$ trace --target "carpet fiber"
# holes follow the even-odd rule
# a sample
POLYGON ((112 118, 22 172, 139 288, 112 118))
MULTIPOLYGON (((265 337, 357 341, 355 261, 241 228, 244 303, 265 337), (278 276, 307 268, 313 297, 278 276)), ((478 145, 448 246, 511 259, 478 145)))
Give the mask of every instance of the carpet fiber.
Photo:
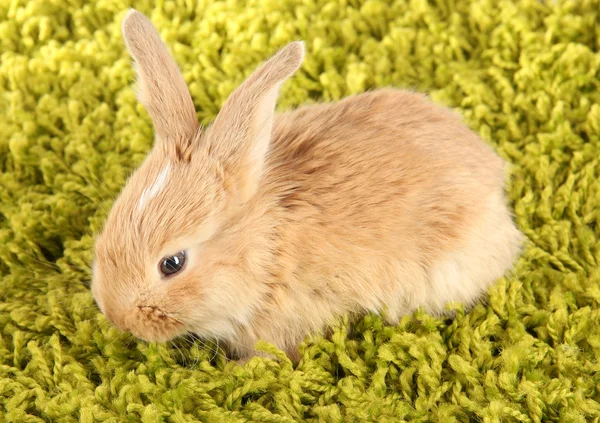
POLYGON ((290 40, 305 39, 308 54, 300 72, 282 89, 281 109, 309 102, 334 99, 385 85, 416 88, 464 114, 466 121, 513 164, 508 194, 519 225, 529 240, 514 274, 501 280, 489 291, 489 301, 466 313, 458 304, 456 320, 440 320, 421 313, 407 317, 396 327, 384 326, 379 318, 370 315, 352 327, 348 337, 342 323, 331 338, 306 341, 299 365, 254 358, 244 367, 226 361, 217 346, 187 339, 166 346, 141 343, 111 327, 97 310, 88 289, 94 236, 129 173, 142 159, 152 144, 152 124, 132 91, 133 71, 120 34, 120 22, 130 3, 120 0, 0 0, 0 422, 161 422, 231 422, 478 421, 489 422, 600 422, 600 1, 410 0, 169 0, 136 2, 134 6, 152 19, 180 64, 202 122, 210 123, 226 97, 256 65, 290 40))

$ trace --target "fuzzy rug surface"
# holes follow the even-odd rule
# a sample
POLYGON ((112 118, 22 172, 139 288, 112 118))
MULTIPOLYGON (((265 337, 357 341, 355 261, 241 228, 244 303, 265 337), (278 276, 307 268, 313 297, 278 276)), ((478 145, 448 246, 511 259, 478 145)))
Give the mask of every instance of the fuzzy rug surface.
POLYGON ((121 0, 0 0, 0 422, 294 422, 414 421, 419 422, 573 422, 600 422, 600 1, 412 0, 172 0, 128 2, 121 0), (500 280, 489 292, 489 301, 466 313, 456 306, 457 318, 445 321, 419 313, 390 328, 371 315, 356 324, 348 337, 341 326, 331 338, 306 341, 299 365, 254 358, 244 367, 225 360, 216 345, 182 341, 164 346, 141 343, 111 327, 97 310, 88 289, 93 238, 128 175, 147 153, 153 141, 152 125, 132 90, 133 72, 120 32, 121 19, 132 4, 152 19, 179 63, 190 86, 200 120, 209 123, 228 94, 264 59, 292 39, 306 39, 307 55, 301 71, 284 86, 279 107, 287 109, 308 101, 329 100, 387 85, 416 88, 464 114, 466 121, 513 164, 509 191, 511 206, 529 241, 513 275, 500 280))

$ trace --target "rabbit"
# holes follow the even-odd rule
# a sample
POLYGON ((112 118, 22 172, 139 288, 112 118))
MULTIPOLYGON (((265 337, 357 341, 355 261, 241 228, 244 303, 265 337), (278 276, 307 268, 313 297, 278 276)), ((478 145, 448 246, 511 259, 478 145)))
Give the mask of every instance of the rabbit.
POLYGON ((191 96, 177 65, 149 19, 132 8, 122 22, 122 34, 137 71, 138 97, 154 124, 155 140, 151 151, 126 182, 95 241, 91 292, 100 310, 113 325, 147 342, 165 342, 190 333, 226 344, 228 353, 242 361, 257 355, 256 341, 271 343, 298 361, 300 345, 309 335, 323 333, 340 317, 379 313, 389 325, 418 309, 443 317, 449 301, 473 306, 485 296, 488 286, 511 270, 522 248, 523 238, 512 217, 505 192, 506 164, 492 148, 462 122, 460 115, 429 100, 425 95, 409 90, 380 88, 334 102, 300 106, 293 110, 275 113, 280 86, 300 68, 306 51, 302 41, 291 42, 258 67, 228 98, 212 124, 204 129, 199 123, 191 96))

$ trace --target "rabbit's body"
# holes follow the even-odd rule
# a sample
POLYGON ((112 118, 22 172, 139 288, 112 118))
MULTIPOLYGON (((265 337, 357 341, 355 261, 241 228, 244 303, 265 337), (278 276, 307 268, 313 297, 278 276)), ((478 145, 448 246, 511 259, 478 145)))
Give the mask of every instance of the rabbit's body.
POLYGON ((268 340, 293 353, 306 334, 320 330, 332 319, 344 313, 384 312, 390 322, 420 306, 433 313, 441 313, 446 302, 455 301, 471 304, 481 296, 492 283, 510 268, 520 248, 521 236, 512 221, 504 196, 504 162, 480 139, 463 125, 456 114, 433 104, 420 94, 401 90, 384 89, 348 98, 336 103, 302 107, 296 111, 280 114, 275 121, 265 175, 255 198, 227 231, 231 239, 245 239, 249 257, 241 257, 231 266, 245 266, 244 274, 252 274, 254 283, 241 293, 244 298, 261 291, 260 306, 251 312, 246 325, 232 325, 233 349, 251 346, 259 339, 268 340))
POLYGON ((453 113, 412 92, 386 89, 347 98, 337 103, 309 106, 274 116, 278 87, 300 67, 305 49, 301 43, 291 43, 262 65, 230 96, 212 125, 206 131, 199 127, 191 98, 177 67, 150 22, 134 10, 124 20, 123 33, 138 70, 140 98, 153 121, 156 134, 154 149, 125 185, 97 239, 92 292, 103 313, 118 327, 148 341, 166 341, 189 331, 226 342, 239 357, 251 356, 256 340, 270 341, 295 358, 298 345, 309 333, 320 331, 339 315, 382 311, 391 322, 421 306, 433 313, 441 313, 449 300, 471 304, 483 295, 490 284, 510 268, 520 249, 521 237, 510 216, 504 193, 504 162, 453 113))

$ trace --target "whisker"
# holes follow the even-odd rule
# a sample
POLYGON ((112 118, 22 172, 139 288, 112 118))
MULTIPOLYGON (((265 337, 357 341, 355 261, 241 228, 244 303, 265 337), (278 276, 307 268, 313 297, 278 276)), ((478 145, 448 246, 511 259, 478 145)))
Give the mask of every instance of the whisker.
MULTIPOLYGON (((215 354, 219 351, 219 340, 218 338, 214 338, 216 339, 216 343, 215 354)), ((213 361, 215 357, 214 354, 211 360, 212 361, 213 361)))
POLYGON ((99 203, 91 197, 79 190, 74 190, 74 192, 76 192, 83 196, 89 200, 96 206, 96 210, 99 211, 106 213, 108 212, 108 209, 103 205, 99 203))
POLYGON ((109 326, 106 324, 110 324, 111 323, 106 320, 99 322, 97 329, 93 332, 91 337, 93 340, 93 338, 100 329, 101 331, 107 328, 109 326))
MULTIPOLYGON (((188 339, 184 336, 182 336, 176 339, 178 341, 180 340, 186 344, 187 344, 187 349, 191 351, 194 346, 194 343, 193 343, 188 339)), ((184 358, 184 365, 186 365, 186 367, 189 367, 188 363, 186 363, 184 358)), ((185 348, 184 346, 183 348, 185 348)), ((190 363, 191 365, 191 362, 190 363)))
MULTIPOLYGON (((88 185, 90 187, 94 189, 97 194, 100 198, 103 204, 107 202, 105 198, 102 194, 98 188, 88 177, 88 176, 80 173, 79 176, 81 176, 88 185)), ((115 198, 102 182, 98 179, 94 173, 88 168, 89 173, 87 174, 91 177, 98 183, 99 187, 103 189, 108 195, 114 203, 115 198)), ((105 214, 107 214, 110 210, 104 206, 100 208, 97 208, 105 214)), ((93 199, 86 195, 89 199, 93 201, 93 199)))
MULTIPOLYGON (((192 365, 192 369, 193 368, 197 367, 200 361, 200 356, 197 352, 194 354, 195 356, 194 361, 192 365)), ((184 339, 190 346, 190 350, 195 349, 197 351, 197 347, 194 341, 193 343, 190 339, 184 338, 184 339)))
MULTIPOLYGON (((226 342, 231 343, 232 343, 242 347, 246 349, 248 349, 252 351, 255 348, 252 346, 250 346, 240 342, 233 339, 230 339, 226 342)), ((215 337, 215 339, 218 339, 214 333, 215 332, 212 332, 215 337)))
MULTIPOLYGON (((66 288, 70 288, 75 287, 86 288, 80 292, 83 292, 89 289, 89 285, 90 284, 86 285, 87 281, 75 281, 61 280, 56 278, 56 276, 41 276, 34 272, 30 270, 26 269, 21 269, 21 271, 27 272, 34 276, 29 278, 31 279, 25 281, 34 282, 55 282, 60 285, 66 288)), ((42 289, 33 285, 27 285, 27 288, 36 289, 42 289)), ((43 285, 46 287, 49 285, 43 285)), ((52 289, 56 290, 57 288, 52 289)))
POLYGON ((127 342, 126 347, 126 349, 130 350, 132 346, 136 344, 135 340, 130 338, 127 342))
POLYGON ((62 269, 57 265, 56 264, 46 260, 42 260, 38 257, 36 257, 19 247, 17 247, 16 251, 12 251, 13 253, 18 255, 19 253, 23 254, 32 259, 38 263, 58 271, 60 273, 62 273, 62 269))
POLYGON ((180 355, 184 366, 187 366, 186 357, 183 351, 178 345, 176 341, 177 341, 177 339, 173 341, 173 344, 180 355))
POLYGON ((127 334, 125 332, 121 332, 117 338, 116 338, 106 346, 104 347, 104 351, 105 350, 118 340, 123 339, 121 338, 127 334))
MULTIPOLYGON (((95 179, 95 180, 98 184, 109 196, 113 201, 113 202, 117 200, 115 198, 112 194, 94 173, 90 171, 89 175, 93 178, 95 179)), ((95 188, 96 188, 92 183, 91 185, 95 188)), ((84 175, 84 179, 86 179, 87 181, 87 179, 84 175)))
MULTIPOLYGON (((212 345, 207 342, 202 338, 191 332, 188 334, 191 335, 195 341, 199 342, 202 347, 209 350, 213 355, 210 361, 214 361, 215 357, 221 357, 227 361, 229 360, 225 354, 221 353, 217 344, 216 348, 212 345)), ((200 357, 197 357, 196 365, 199 363, 200 357)), ((193 345, 195 343, 189 340, 187 340, 193 345)))
MULTIPOLYGON (((219 346, 219 338, 214 331, 211 331, 211 332, 213 335, 213 339, 215 340, 217 348, 217 349, 221 348, 219 346)), ((226 361, 227 361, 231 360, 225 355, 222 355, 225 357, 226 361)), ((243 346, 241 343, 237 342, 237 344, 243 346)), ((231 341, 234 343, 236 343, 236 341, 231 341)))

